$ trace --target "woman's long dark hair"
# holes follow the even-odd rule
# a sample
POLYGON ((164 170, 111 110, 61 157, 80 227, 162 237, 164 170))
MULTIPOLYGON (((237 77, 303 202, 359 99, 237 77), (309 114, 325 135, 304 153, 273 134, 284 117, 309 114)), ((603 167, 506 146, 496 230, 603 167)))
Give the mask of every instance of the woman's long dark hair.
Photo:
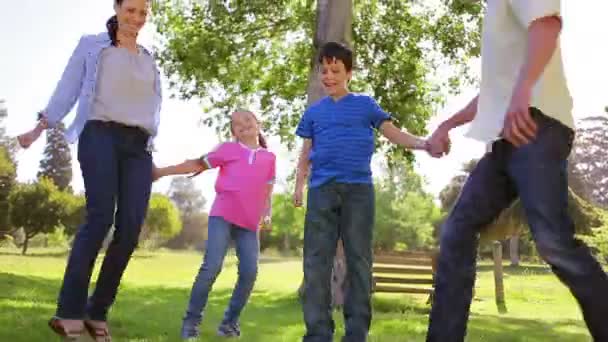
MULTIPOLYGON (((113 46, 117 46, 118 42, 117 36, 118 26, 118 22, 116 14, 107 20, 106 25, 107 31, 111 40, 113 46)), ((124 0, 114 0, 116 6, 121 6, 123 1, 124 0)))

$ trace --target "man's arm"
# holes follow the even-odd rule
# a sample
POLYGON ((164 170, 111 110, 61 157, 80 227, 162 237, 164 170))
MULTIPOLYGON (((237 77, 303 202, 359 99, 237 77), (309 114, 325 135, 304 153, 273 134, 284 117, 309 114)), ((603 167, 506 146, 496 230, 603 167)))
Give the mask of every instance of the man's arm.
POLYGON ((515 86, 505 120, 504 131, 504 137, 514 145, 519 146, 529 143, 531 139, 535 137, 537 128, 535 122, 530 115, 529 110, 532 89, 542 74, 545 68, 551 59, 555 51, 562 25, 560 17, 554 15, 542 17, 532 21, 528 27, 527 48, 525 59, 520 69, 517 82, 515 86))
POLYGON ((428 141, 429 145, 429 153, 433 156, 440 156, 449 153, 450 147, 449 131, 452 129, 470 122, 475 118, 477 111, 478 99, 479 95, 477 95, 462 109, 448 119, 441 123, 429 139, 428 141))
POLYGON ((560 16, 550 16, 537 19, 532 22, 528 28, 528 39, 526 57, 520 71, 517 84, 523 86, 530 88, 538 81, 544 70, 555 52, 562 25, 560 16))
POLYGON ((478 99, 479 95, 477 95, 462 109, 451 117, 440 124, 440 129, 446 130, 448 131, 452 129, 460 126, 470 122, 475 118, 477 111, 478 99))
POLYGON ((392 122, 388 121, 384 121, 380 126, 380 132, 391 142, 398 145, 408 149, 427 150, 427 141, 414 135, 413 135, 406 131, 403 131, 396 127, 392 122))

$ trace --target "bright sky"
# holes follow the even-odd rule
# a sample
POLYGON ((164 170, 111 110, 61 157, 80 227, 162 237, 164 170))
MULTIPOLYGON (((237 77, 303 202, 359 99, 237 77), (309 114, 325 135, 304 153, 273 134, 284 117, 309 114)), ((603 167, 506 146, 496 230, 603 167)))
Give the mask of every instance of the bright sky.
MULTIPOLYGON (((105 21, 113 14, 112 1, 42 0, 21 0, 5 2, 0 13, 0 28, 3 50, 0 56, 0 98, 6 99, 9 112, 8 132, 15 135, 33 127, 36 112, 45 106, 79 37, 85 33, 98 33, 105 29, 105 21)), ((608 11, 608 2, 604 0, 563 1, 565 24, 562 41, 567 75, 574 100, 576 117, 601 114, 608 101, 606 82, 608 75, 608 46, 604 43, 608 33, 608 22, 604 16, 608 11)), ((219 141, 213 130, 200 126, 199 121, 204 116, 198 103, 165 98, 162 112, 160 132, 154 157, 156 163, 162 165, 201 155, 210 149, 219 141)), ((453 150, 451 155, 441 160, 434 160, 423 154, 418 154, 418 170, 428 179, 428 189, 436 195, 460 168, 463 162, 481 155, 484 146, 463 136, 462 128, 452 134, 453 150)), ((41 139, 30 149, 19 153, 18 177, 21 182, 35 179, 45 140, 41 139)), ((433 128, 442 120, 466 104, 475 94, 475 89, 465 89, 462 95, 448 99, 447 104, 430 123, 429 128, 433 128)), ((294 155, 283 148, 276 149, 277 142, 271 139, 271 145, 278 154, 278 177, 283 180, 294 166, 294 155)), ((196 178, 197 184, 210 202, 214 197, 213 185, 216 173, 212 172, 196 178)), ((83 189, 78 162, 74 160, 73 186, 78 192, 83 189)), ((151 26, 146 26, 139 42, 148 47, 152 47, 153 33, 151 26)), ((155 191, 166 191, 170 179, 164 179, 153 186, 155 191)), ((72 120, 72 114, 66 118, 66 124, 72 120)), ((72 155, 77 155, 73 146, 72 155)), ((172 93, 166 88, 165 94, 172 93)))

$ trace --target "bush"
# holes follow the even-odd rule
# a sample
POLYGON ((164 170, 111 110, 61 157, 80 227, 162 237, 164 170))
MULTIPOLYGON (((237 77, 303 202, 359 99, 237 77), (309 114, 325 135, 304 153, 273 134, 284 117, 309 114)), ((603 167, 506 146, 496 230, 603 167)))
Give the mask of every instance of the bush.
POLYGON ((56 227, 52 233, 47 234, 47 241, 48 247, 61 248, 67 248, 69 244, 69 240, 64 226, 60 225, 60 226, 56 227))
POLYGON ((598 258, 600 262, 604 263, 608 263, 608 227, 604 226, 602 227, 593 229, 593 235, 579 236, 580 239, 587 243, 594 253, 598 258))

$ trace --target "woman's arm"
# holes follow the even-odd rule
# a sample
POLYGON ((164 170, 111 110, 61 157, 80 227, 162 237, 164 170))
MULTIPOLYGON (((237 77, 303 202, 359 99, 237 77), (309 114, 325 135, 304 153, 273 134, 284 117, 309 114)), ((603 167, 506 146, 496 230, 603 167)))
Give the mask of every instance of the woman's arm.
POLYGON ((56 87, 54 92, 49 101, 46 108, 42 113, 47 119, 49 127, 53 127, 69 113, 78 99, 81 92, 82 85, 85 74, 85 64, 87 44, 87 37, 82 37, 72 54, 56 87))

